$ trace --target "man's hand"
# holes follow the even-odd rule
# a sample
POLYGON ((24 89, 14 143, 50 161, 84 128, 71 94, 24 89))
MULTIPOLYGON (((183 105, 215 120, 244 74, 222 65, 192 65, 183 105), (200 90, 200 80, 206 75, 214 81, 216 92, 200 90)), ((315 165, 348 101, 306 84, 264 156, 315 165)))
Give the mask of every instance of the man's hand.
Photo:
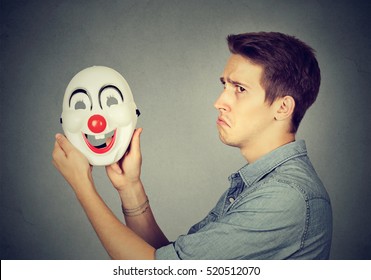
POLYGON ((127 151, 121 160, 118 162, 106 167, 106 171, 109 178, 114 186, 118 191, 122 191, 126 187, 139 183, 140 181, 142 158, 140 147, 140 136, 143 128, 139 128, 134 131, 131 141, 127 151))
POLYGON ((83 186, 87 179, 92 182, 92 176, 91 174, 92 168, 84 155, 71 144, 65 136, 61 134, 57 134, 53 152, 52 156, 53 158, 53 163, 59 172, 63 175, 67 182, 71 185, 75 192, 79 190, 80 186, 83 186))
MULTIPOLYGON (((92 180, 91 167, 85 156, 80 152, 61 134, 57 134, 55 145, 53 152, 53 163, 73 188, 79 201, 104 247, 112 259, 155 259, 155 248, 150 245, 142 238, 119 220, 117 218, 108 207, 96 191, 92 180)), ((140 172, 141 158, 139 146, 139 135, 142 130, 138 130, 133 137, 132 146, 137 148, 130 149, 123 161, 117 166, 119 170, 115 172, 115 167, 107 167, 107 171, 111 176, 110 178, 112 182, 116 182, 120 187, 123 182, 127 182, 134 178, 139 178, 140 172), (126 172, 120 172, 121 168, 125 168, 126 172)), ((150 228, 149 232, 153 235, 157 228, 150 228)), ((150 210, 144 214, 151 215, 150 210)))

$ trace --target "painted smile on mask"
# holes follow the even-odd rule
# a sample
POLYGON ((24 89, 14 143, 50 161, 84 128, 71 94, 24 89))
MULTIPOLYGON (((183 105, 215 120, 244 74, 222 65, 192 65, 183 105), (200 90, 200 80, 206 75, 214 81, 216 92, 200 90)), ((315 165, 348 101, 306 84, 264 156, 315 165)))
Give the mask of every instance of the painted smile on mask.
POLYGON ((117 129, 116 129, 108 133, 97 135, 92 135, 83 133, 82 132, 83 138, 89 149, 95 153, 99 154, 103 154, 109 152, 114 145, 116 138, 116 133, 117 129))

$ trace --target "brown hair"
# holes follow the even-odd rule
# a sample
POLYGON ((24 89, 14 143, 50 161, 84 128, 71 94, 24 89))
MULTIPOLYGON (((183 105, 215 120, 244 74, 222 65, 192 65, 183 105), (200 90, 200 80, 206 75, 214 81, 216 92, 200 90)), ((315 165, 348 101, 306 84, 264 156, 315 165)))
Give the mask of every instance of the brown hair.
POLYGON ((265 100, 271 104, 278 98, 289 95, 293 97, 295 101, 295 106, 292 118, 292 132, 296 132, 301 121, 306 111, 314 102, 318 94, 321 79, 320 70, 313 49, 303 42, 292 36, 276 32, 261 32, 257 33, 247 33, 235 35, 229 35, 227 38, 228 46, 231 53, 241 55, 249 60, 253 63, 263 67, 263 71, 261 83, 266 92, 265 100))

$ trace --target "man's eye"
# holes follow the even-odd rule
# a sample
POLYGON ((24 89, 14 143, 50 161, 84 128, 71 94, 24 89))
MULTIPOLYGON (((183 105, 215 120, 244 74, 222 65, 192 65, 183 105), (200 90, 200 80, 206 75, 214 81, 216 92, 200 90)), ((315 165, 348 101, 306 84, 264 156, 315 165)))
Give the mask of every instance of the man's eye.
POLYGON ((247 90, 241 86, 236 86, 236 89, 238 93, 242 93, 243 92, 247 90))

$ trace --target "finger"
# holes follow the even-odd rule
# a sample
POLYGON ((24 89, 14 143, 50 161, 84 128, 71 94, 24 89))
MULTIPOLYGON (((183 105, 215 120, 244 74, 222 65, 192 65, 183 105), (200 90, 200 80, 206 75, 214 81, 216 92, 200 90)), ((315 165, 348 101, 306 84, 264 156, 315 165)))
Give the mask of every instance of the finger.
POLYGON ((55 141, 54 148, 52 154, 53 159, 56 160, 60 159, 61 157, 65 157, 65 153, 61 148, 57 141, 55 141))
POLYGON ((59 170, 60 165, 64 160, 66 158, 66 154, 65 153, 61 148, 57 141, 55 141, 54 148, 52 154, 52 162, 55 167, 55 168, 59 170))
POLYGON ((118 174, 122 174, 122 171, 118 163, 114 163, 109 166, 107 167, 116 173, 118 174))
POLYGON ((136 128, 133 134, 130 146, 130 152, 132 151, 138 153, 140 153, 140 137, 143 130, 142 128, 138 128, 137 130, 136 128))
POLYGON ((67 154, 75 148, 72 145, 64 135, 58 133, 55 137, 57 142, 62 150, 67 154))

